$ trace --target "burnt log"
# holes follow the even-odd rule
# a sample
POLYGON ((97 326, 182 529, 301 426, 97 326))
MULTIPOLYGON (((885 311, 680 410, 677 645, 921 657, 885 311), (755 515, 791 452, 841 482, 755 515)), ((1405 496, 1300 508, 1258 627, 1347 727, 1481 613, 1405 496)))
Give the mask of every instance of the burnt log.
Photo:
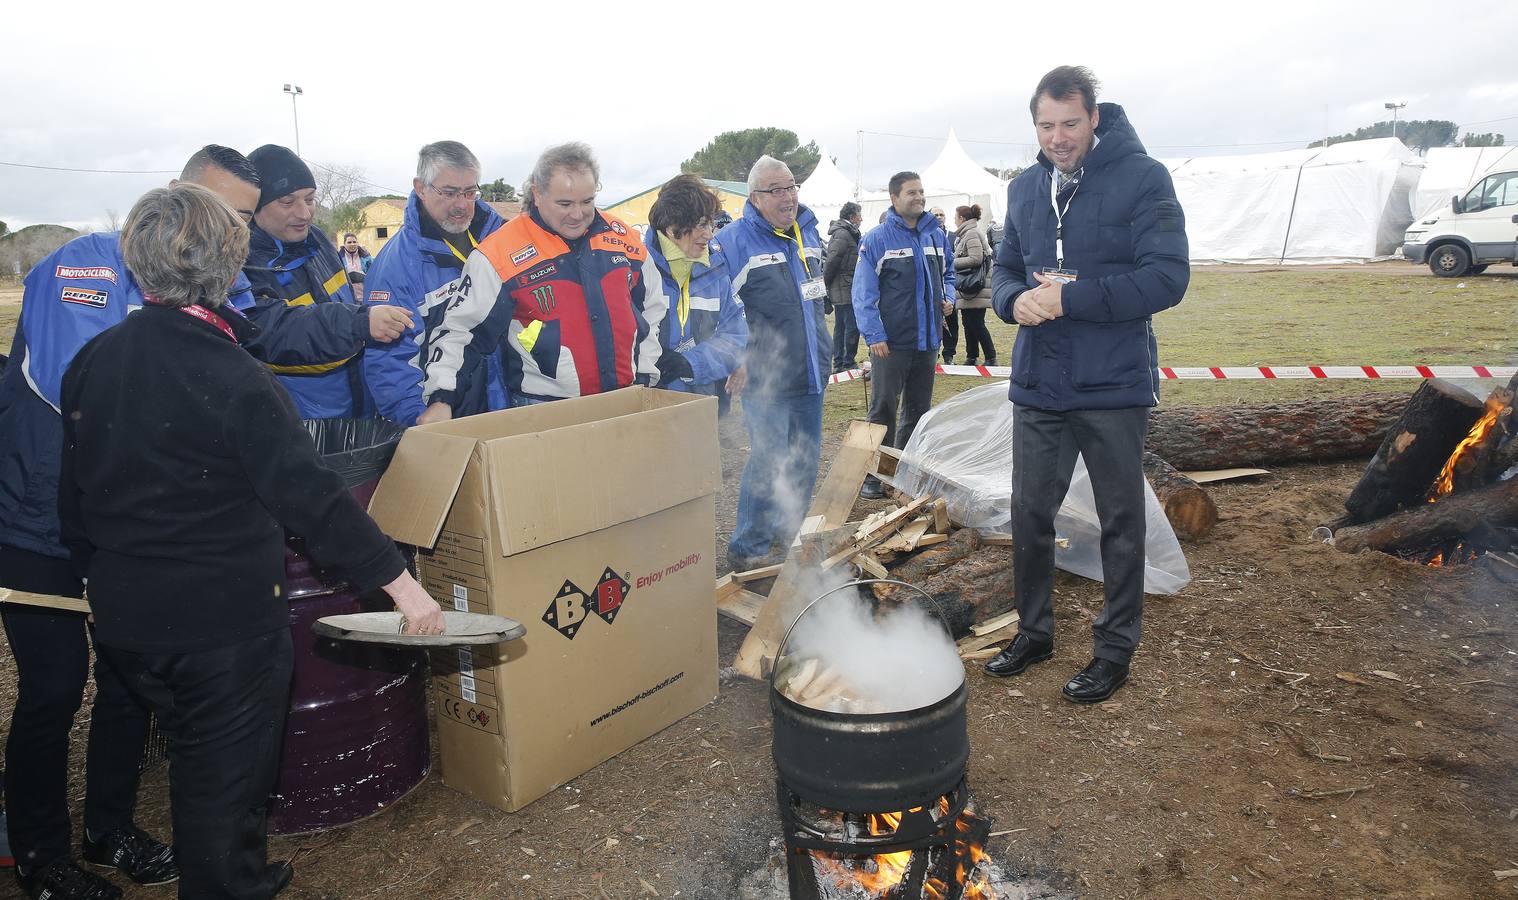
MULTIPOLYGON (((1013 552, 1011 547, 986 546, 917 584, 933 598, 956 641, 970 633, 973 626, 1015 608, 1013 585, 1013 552)), ((915 591, 899 590, 882 602, 888 604, 923 601, 915 591)))
POLYGON ((1483 523, 1500 526, 1518 525, 1518 478, 1442 497, 1437 503, 1426 503, 1365 524, 1346 527, 1334 532, 1330 542, 1337 548, 1349 553, 1369 549, 1391 552, 1402 550, 1418 550, 1463 537, 1483 523))
POLYGON ((1209 494, 1193 480, 1175 469, 1168 462, 1151 452, 1145 451, 1143 459, 1143 469, 1173 529, 1179 537, 1194 539, 1203 537, 1211 532, 1218 518, 1217 509, 1209 494))
MULTIPOLYGON (((979 532, 972 528, 963 528, 954 532, 946 542, 919 551, 909 558, 891 568, 891 578, 913 584, 919 584, 975 553, 982 547, 979 532)), ((874 585, 874 591, 877 597, 888 597, 900 589, 891 585, 874 585)))
POLYGON ((1407 393, 1363 393, 1334 398, 1248 406, 1155 408, 1151 414, 1146 448, 1181 470, 1226 468, 1300 462, 1315 462, 1371 457, 1407 403, 1407 393))
POLYGON ((1390 429, 1345 503, 1349 523, 1364 523, 1425 502, 1429 490, 1456 446, 1482 416, 1483 406, 1479 398, 1460 387, 1442 379, 1429 379, 1422 384, 1408 401, 1401 415, 1390 429))

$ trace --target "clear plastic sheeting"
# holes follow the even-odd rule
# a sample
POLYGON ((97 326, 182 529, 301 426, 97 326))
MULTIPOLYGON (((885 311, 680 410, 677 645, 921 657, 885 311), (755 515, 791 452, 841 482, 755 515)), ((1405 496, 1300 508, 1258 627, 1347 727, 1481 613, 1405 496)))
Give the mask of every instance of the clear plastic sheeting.
MULTIPOLYGON (((922 417, 890 482, 914 497, 928 494, 945 499, 955 522, 990 533, 1011 534, 1013 404, 1008 400, 1005 380, 967 391, 936 406, 922 417)), ((1056 566, 1069 572, 1100 581, 1102 577, 1099 524, 1092 489, 1083 458, 1078 457, 1068 494, 1056 517, 1056 566)), ((1145 592, 1173 595, 1190 581, 1189 566, 1159 502, 1146 480, 1145 592)))
POLYGON ((387 467, 406 428, 385 419, 371 418, 367 419, 319 419, 303 420, 303 424, 310 434, 325 465, 342 475, 346 487, 352 488, 378 479, 387 467))

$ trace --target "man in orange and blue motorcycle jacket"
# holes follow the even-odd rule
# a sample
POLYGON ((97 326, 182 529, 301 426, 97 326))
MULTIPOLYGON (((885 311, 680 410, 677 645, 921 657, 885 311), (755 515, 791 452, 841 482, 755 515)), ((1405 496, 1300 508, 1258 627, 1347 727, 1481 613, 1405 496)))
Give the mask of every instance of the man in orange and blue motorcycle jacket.
POLYGON ((418 424, 450 419, 473 379, 483 377, 482 363, 505 334, 507 387, 515 406, 600 393, 632 385, 658 382, 659 327, 668 307, 663 291, 648 292, 641 273, 647 252, 637 231, 594 208, 599 170, 588 146, 576 142, 546 149, 532 172, 524 213, 486 238, 469 256, 454 296, 431 342, 423 393, 429 405, 418 424))

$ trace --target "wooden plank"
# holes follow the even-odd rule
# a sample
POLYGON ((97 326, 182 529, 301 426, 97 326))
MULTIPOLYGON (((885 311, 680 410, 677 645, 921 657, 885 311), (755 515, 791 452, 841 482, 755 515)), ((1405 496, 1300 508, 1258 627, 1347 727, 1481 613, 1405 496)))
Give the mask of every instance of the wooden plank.
POLYGON ((775 564, 741 572, 732 573, 729 577, 738 584, 742 585, 778 575, 783 567, 783 563, 775 564))
POLYGON ((1268 470, 1260 468, 1232 468, 1228 469, 1193 471, 1181 472, 1199 484, 1253 477, 1270 474, 1268 470))
POLYGON ((951 538, 946 534, 925 534, 915 542, 914 549, 918 549, 935 545, 946 542, 951 538))
POLYGON ((982 636, 1001 629, 1007 625, 1018 621, 1018 612, 1013 610, 972 626, 972 632, 977 636, 982 636))
POLYGON ((962 658, 969 658, 965 655, 1014 638, 1018 632, 1018 616, 1014 610, 1011 614, 1012 619, 993 631, 982 634, 972 634, 957 642, 957 648, 962 658))
POLYGON ((1006 534, 981 532, 980 541, 983 546, 1013 546, 1013 537, 1006 534))
POLYGON ((875 474, 889 478, 895 476, 901 457, 901 450, 887 446, 880 446, 879 455, 875 468, 875 474))
POLYGON ((4 588, 0 588, 0 602, 10 603, 90 614, 91 610, 87 600, 56 595, 35 593, 4 588))
POLYGON ((933 503, 933 529, 936 533, 947 534, 949 529, 949 517, 946 499, 940 498, 933 503))
POLYGON ((996 656, 1001 650, 1001 648, 992 646, 962 653, 961 658, 966 661, 977 661, 990 658, 996 656))
POLYGON ((865 553, 860 553, 852 557, 850 561, 862 571, 872 577, 884 579, 890 577, 889 571, 878 561, 870 555, 865 553))
POLYGON ((763 679, 772 664, 785 629, 811 598, 799 593, 814 576, 822 560, 835 544, 825 535, 811 535, 787 558, 766 601, 761 608, 734 661, 737 673, 756 680, 763 679))
POLYGON ((856 419, 851 422, 835 455, 823 482, 813 498, 808 515, 822 515, 827 528, 835 528, 844 523, 852 512, 865 477, 885 435, 886 427, 856 419))
POLYGON ((804 519, 792 544, 793 548, 799 546, 802 537, 827 529, 828 527, 822 515, 810 515, 804 519))
POLYGON ((907 524, 902 529, 881 545, 881 549, 889 550, 897 552, 909 552, 917 548, 929 525, 928 519, 918 519, 907 524))
POLYGON ((748 626, 753 626, 767 598, 749 590, 740 587, 717 602, 717 610, 719 614, 748 626))

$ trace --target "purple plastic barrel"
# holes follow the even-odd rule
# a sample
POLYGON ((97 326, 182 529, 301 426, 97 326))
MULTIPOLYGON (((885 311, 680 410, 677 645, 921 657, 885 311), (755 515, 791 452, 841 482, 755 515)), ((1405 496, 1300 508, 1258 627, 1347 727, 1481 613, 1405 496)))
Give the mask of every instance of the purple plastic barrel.
MULTIPOLYGON (((310 626, 323 616, 393 609, 384 593, 366 596, 319 568, 304 555, 301 541, 287 541, 286 584, 294 646, 292 688, 279 774, 270 803, 267 829, 275 835, 309 832, 351 823, 379 812, 421 783, 430 768, 425 692, 427 665, 425 653, 316 637, 310 626)), ((366 506, 378 479, 350 488, 358 500, 366 506)))

